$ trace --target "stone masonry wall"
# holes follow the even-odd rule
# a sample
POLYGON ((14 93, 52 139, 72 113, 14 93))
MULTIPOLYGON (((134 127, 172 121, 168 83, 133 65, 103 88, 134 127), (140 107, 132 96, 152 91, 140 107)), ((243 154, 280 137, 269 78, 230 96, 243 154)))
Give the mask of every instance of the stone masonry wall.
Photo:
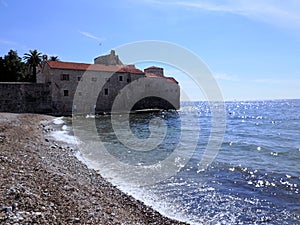
POLYGON ((8 83, 0 83, 0 112, 25 113, 39 113, 52 114, 51 99, 50 89, 47 85, 43 84, 29 83, 14 83, 12 82, 8 83))

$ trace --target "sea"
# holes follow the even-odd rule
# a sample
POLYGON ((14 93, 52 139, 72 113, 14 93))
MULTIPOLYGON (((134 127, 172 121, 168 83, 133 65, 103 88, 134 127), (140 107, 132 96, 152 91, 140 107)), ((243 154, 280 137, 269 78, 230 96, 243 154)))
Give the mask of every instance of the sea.
POLYGON ((81 117, 77 122, 70 118, 55 118, 56 129, 52 134, 55 138, 78 146, 78 158, 94 169, 124 192, 152 207, 163 215, 192 224, 300 224, 300 99, 295 100, 241 101, 224 102, 225 121, 224 132, 217 137, 220 144, 209 156, 211 160, 204 169, 200 165, 207 152, 209 143, 216 141, 213 137, 212 122, 213 117, 211 104, 207 102, 182 102, 180 111, 170 111, 148 112, 125 115, 117 115, 122 120, 117 127, 112 120, 115 116, 107 115, 97 116, 89 115, 81 117))

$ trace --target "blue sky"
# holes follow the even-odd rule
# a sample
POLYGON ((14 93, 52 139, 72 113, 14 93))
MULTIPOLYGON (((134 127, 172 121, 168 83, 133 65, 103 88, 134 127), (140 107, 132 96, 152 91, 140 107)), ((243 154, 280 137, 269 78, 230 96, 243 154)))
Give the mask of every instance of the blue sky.
MULTIPOLYGON (((214 75, 226 100, 244 100, 300 98, 300 0, 189 0, 185 1, 167 0, 139 0, 117 1, 82 0, 72 1, 65 0, 37 1, 0 0, 0 17, 1 21, 0 44, 0 56, 4 55, 11 49, 17 50, 21 56, 30 49, 37 49, 41 52, 51 55, 57 55, 63 61, 92 62, 93 58, 121 45, 132 42, 147 40, 158 40, 171 42, 189 49, 203 60, 214 75)), ((190 98, 194 100, 201 98, 199 94, 188 79, 177 71, 170 69, 166 72, 181 82, 183 90, 190 92, 190 98)))

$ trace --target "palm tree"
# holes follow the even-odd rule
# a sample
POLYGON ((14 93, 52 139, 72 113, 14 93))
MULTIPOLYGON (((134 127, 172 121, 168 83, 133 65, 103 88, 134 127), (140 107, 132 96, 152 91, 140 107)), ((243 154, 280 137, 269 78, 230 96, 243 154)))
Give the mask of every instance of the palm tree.
POLYGON ((25 53, 23 58, 29 66, 30 70, 31 68, 32 70, 33 81, 36 82, 36 74, 37 72, 36 67, 41 64, 42 58, 42 53, 41 53, 36 50, 30 50, 29 53, 25 53))
POLYGON ((53 61, 60 61, 58 57, 59 56, 50 56, 50 59, 48 60, 53 61))

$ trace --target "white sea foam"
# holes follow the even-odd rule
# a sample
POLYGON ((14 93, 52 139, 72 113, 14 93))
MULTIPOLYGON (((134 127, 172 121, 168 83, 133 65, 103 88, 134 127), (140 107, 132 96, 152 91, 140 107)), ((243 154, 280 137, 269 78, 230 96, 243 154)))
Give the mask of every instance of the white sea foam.
POLYGON ((172 201, 168 201, 168 199, 164 198, 164 201, 161 201, 161 197, 157 194, 153 193, 149 190, 142 188, 135 188, 122 184, 124 185, 117 185, 119 189, 123 191, 125 193, 132 196, 137 199, 141 201, 146 205, 151 206, 154 210, 158 211, 163 215, 173 219, 189 223, 190 224, 199 224, 194 222, 192 218, 188 218, 191 216, 186 215, 181 205, 177 204, 172 201))
POLYGON ((78 142, 76 138, 77 137, 75 137, 69 133, 70 128, 66 125, 64 119, 63 121, 63 117, 60 117, 58 118, 53 119, 53 124, 57 125, 61 125, 61 127, 59 126, 56 127, 60 127, 50 133, 50 137, 51 135, 55 140, 66 143, 67 144, 76 145, 78 142))
MULTIPOLYGON (((91 169, 93 169, 99 173, 107 180, 108 180, 113 184, 117 186, 120 190, 129 195, 141 201, 146 205, 151 206, 155 210, 159 211, 161 214, 170 218, 189 223, 190 224, 195 224, 190 217, 192 215, 187 215, 180 204, 177 204, 170 200, 166 199, 163 201, 161 201, 161 196, 154 193, 150 190, 146 188, 142 187, 134 187, 126 183, 118 176, 111 170, 109 165, 100 168, 98 163, 91 159, 87 155, 77 152, 76 155, 77 158, 91 169)), ((176 183, 177 184, 172 183, 177 187, 181 185, 188 185, 184 182, 182 184, 176 183)))
POLYGON ((60 117, 53 119, 53 123, 57 125, 60 125, 66 123, 63 121, 63 117, 60 117))
POLYGON ((56 140, 62 142, 66 142, 64 143, 75 145, 77 144, 77 140, 74 136, 70 135, 67 131, 52 131, 50 135, 56 140))

